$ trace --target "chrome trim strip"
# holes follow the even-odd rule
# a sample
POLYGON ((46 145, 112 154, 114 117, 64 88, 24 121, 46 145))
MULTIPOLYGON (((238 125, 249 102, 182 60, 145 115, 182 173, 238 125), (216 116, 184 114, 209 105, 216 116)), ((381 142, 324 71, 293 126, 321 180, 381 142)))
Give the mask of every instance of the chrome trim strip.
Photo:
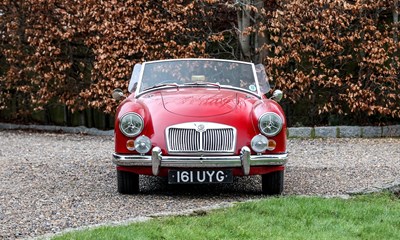
POLYGON ((242 167, 244 175, 248 175, 252 166, 275 166, 284 165, 287 163, 288 153, 263 155, 251 155, 249 147, 243 147, 240 156, 166 156, 162 156, 160 147, 154 147, 151 156, 145 155, 125 155, 114 153, 112 159, 113 163, 119 166, 137 166, 152 167, 152 172, 154 175, 158 175, 161 167, 186 167, 190 168, 203 167, 242 167))

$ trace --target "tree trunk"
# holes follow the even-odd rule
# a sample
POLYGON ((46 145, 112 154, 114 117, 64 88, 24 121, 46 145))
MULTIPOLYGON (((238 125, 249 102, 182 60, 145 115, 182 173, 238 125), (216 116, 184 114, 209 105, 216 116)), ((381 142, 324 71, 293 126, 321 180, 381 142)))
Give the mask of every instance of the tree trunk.
POLYGON ((394 28, 393 37, 396 44, 398 41, 398 32, 399 16, 399 11, 398 7, 399 3, 398 0, 394 0, 393 17, 393 22, 394 28))
MULTIPOLYGON (((393 38, 396 45, 398 43, 399 25, 399 2, 398 0, 394 0, 393 11, 393 38)), ((398 61, 396 61, 395 56, 399 56, 399 50, 397 50, 397 51, 392 58, 393 58, 393 64, 395 69, 399 69, 398 68, 398 61)), ((398 70, 396 71, 397 77, 399 73, 399 71, 398 70)))
POLYGON ((239 36, 240 46, 242 51, 242 55, 244 60, 251 61, 255 63, 263 63, 265 57, 267 53, 264 47, 263 47, 266 42, 266 38, 263 32, 259 32, 258 23, 263 21, 261 13, 264 7, 264 0, 243 0, 238 2, 241 6, 241 10, 238 13, 238 22, 239 36), (252 32, 245 33, 250 30, 255 30, 252 32), (255 7, 252 11, 250 7, 251 6, 255 7))
POLYGON ((249 9, 245 7, 251 4, 251 0, 245 0, 241 2, 242 6, 240 11, 238 11, 238 21, 239 37, 239 41, 241 48, 243 57, 246 61, 251 59, 251 45, 250 34, 248 33, 244 33, 250 28, 251 24, 251 13, 249 9))
MULTIPOLYGON (((255 55, 253 59, 252 59, 255 64, 259 63, 264 64, 264 60, 267 55, 267 51, 264 45, 266 43, 267 39, 264 32, 259 32, 258 26, 256 22, 255 24, 257 26, 256 28, 256 32, 254 38, 255 55)), ((264 2, 263 0, 254 0, 254 4, 256 7, 258 11, 255 16, 255 20, 258 21, 262 21, 264 17, 260 14, 264 8, 265 7, 264 2)))

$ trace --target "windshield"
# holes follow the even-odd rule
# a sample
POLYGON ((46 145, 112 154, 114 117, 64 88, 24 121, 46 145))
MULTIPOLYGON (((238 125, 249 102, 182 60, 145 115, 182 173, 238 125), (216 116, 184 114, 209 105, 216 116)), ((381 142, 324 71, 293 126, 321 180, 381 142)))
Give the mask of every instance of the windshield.
POLYGON ((205 59, 181 59, 177 60, 170 60, 151 62, 147 62, 143 64, 143 70, 140 82, 139 83, 139 92, 145 91, 151 88, 168 85, 173 86, 196 85, 204 85, 240 88, 254 93, 255 94, 259 94, 259 86, 257 80, 257 76, 255 73, 255 68, 253 64, 245 62, 223 60, 205 59))

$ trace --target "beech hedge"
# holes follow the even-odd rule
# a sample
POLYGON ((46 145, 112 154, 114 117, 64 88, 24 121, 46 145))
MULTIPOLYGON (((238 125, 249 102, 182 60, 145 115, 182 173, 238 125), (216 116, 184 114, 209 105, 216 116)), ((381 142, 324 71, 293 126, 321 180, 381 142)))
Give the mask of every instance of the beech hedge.
POLYGON ((110 97, 114 88, 126 89, 133 65, 148 60, 190 57, 203 57, 236 59, 264 63, 274 88, 282 89, 285 93, 284 105, 291 126, 310 125, 360 124, 364 125, 393 123, 400 121, 400 53, 398 13, 399 9, 398 0, 347 0, 297 0, 285 1, 261 0, 222 1, 216 0, 198 1, 176 0, 159 1, 115 0, 3 0, 0 5, 0 121, 30 121, 33 113, 60 105, 65 106, 68 112, 84 112, 91 108, 109 114, 114 112, 118 103, 110 97))

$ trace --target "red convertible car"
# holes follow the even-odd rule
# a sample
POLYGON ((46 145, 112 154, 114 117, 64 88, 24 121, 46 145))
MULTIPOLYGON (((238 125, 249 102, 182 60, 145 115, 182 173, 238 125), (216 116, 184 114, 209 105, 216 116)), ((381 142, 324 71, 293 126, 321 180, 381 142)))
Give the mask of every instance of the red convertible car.
MULTIPOLYGON (((264 66, 246 62, 216 59, 176 59, 145 62, 134 66, 128 89, 130 95, 123 100, 117 110, 115 124, 115 151, 112 158, 117 170, 118 192, 125 194, 139 193, 139 175, 151 175, 167 177, 170 184, 231 183, 234 176, 262 175, 262 192, 269 195, 281 194, 283 190, 285 165, 288 157, 286 146, 286 123, 285 116, 278 102, 282 97, 282 91, 276 90, 269 99, 265 95, 270 89, 264 66)), ((113 92, 113 97, 117 99, 124 98, 122 90, 118 89, 113 92)))

